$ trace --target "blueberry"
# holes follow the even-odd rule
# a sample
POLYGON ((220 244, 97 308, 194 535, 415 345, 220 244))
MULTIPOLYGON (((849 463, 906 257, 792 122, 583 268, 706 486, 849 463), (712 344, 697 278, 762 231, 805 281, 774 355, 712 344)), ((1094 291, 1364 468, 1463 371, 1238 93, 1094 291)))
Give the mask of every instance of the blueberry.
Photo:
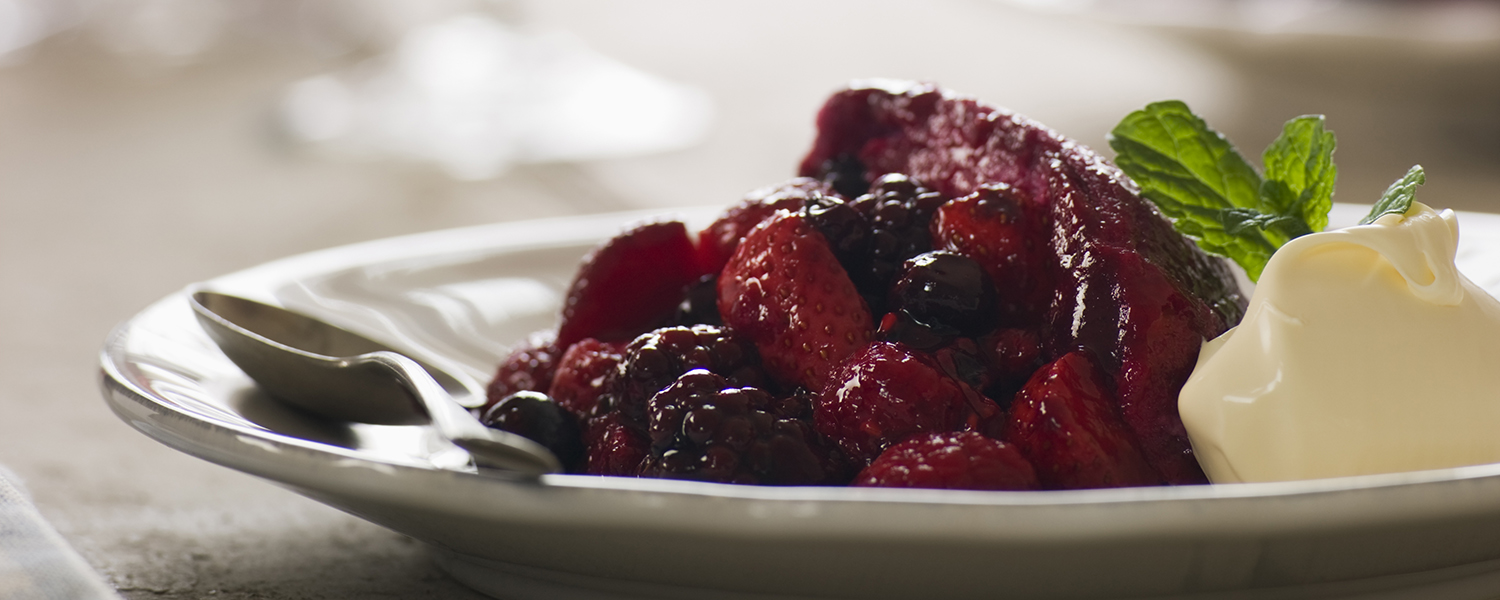
POLYGON ((806 201, 803 215, 823 234, 835 256, 846 269, 855 268, 865 262, 869 248, 871 227, 863 215, 841 199, 820 194, 815 194, 806 201))
POLYGON ((538 392, 522 391, 504 398, 487 409, 481 416, 481 420, 486 426, 521 435, 549 449, 570 472, 582 466, 585 450, 582 443, 581 429, 576 418, 564 408, 547 395, 538 392))
POLYGON ((866 179, 866 170, 863 164, 854 156, 850 154, 841 154, 824 162, 820 169, 824 176, 824 180, 841 195, 852 198, 864 193, 869 189, 869 183, 866 179))
POLYGON ((903 274, 891 290, 891 307, 904 313, 915 321, 940 331, 947 329, 969 337, 981 335, 994 327, 998 313, 997 291, 990 277, 978 263, 966 257, 946 251, 934 251, 918 255, 905 262, 903 274))
POLYGON ((722 325, 722 320, 717 307, 717 274, 709 274, 703 276, 696 282, 688 286, 684 293, 684 298, 680 304, 672 320, 672 325, 689 326, 700 324, 722 325))

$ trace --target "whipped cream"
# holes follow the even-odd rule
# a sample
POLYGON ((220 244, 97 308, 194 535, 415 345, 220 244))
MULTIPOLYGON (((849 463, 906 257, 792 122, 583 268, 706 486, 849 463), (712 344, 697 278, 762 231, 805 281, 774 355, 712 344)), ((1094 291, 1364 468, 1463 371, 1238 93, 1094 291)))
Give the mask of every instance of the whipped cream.
POLYGON ((1500 462, 1500 302, 1460 274, 1454 262, 1458 238, 1457 216, 1416 203, 1405 215, 1386 215, 1372 224, 1303 236, 1281 247, 1267 263, 1241 324, 1204 345, 1195 369, 1179 396, 1179 408, 1201 466, 1214 483, 1279 481, 1396 472, 1500 462))

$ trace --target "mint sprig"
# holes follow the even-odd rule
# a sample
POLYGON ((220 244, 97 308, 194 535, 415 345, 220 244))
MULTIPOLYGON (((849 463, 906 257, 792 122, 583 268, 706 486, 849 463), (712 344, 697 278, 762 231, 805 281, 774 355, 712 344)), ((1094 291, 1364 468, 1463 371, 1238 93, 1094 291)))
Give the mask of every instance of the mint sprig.
POLYGON ((1421 165, 1414 165, 1409 170, 1406 175, 1392 184, 1384 193, 1379 201, 1374 204, 1370 213, 1358 223, 1362 225, 1370 224, 1383 216, 1390 214, 1404 214, 1408 212, 1415 197, 1415 188, 1419 185, 1425 184, 1425 173, 1421 165))
POLYGON ((1291 239, 1326 228, 1337 170, 1331 158, 1336 144, 1334 134, 1324 129, 1324 118, 1319 115, 1300 116, 1286 123, 1280 136, 1264 151, 1265 177, 1249 164, 1223 135, 1211 128, 1179 100, 1154 103, 1125 117, 1108 135, 1109 144, 1117 153, 1116 163, 1140 186, 1143 195, 1154 202, 1173 222, 1179 232, 1194 240, 1205 251, 1227 257, 1239 264, 1254 282, 1273 252, 1291 239))

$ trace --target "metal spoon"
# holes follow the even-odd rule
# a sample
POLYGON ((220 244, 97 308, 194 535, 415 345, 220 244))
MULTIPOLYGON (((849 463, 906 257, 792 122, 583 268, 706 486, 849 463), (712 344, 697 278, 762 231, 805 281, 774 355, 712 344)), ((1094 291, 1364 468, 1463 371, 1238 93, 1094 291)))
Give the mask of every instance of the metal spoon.
POLYGON ((432 424, 441 435, 469 452, 478 467, 506 470, 531 477, 562 471, 559 460, 545 447, 522 436, 487 427, 456 401, 448 389, 456 388, 475 393, 478 384, 464 382, 439 369, 424 365, 379 343, 317 319, 288 310, 239 297, 208 291, 196 291, 189 296, 198 322, 227 356, 273 397, 308 412, 340 421, 387 425, 432 424))

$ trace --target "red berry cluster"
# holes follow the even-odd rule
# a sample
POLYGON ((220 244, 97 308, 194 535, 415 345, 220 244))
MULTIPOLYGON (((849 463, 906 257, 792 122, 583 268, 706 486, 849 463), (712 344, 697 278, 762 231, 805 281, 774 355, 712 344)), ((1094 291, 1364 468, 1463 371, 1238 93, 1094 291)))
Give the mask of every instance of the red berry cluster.
POLYGON ((499 368, 486 414, 509 416, 495 421, 565 432, 553 412, 575 421, 580 443, 551 442, 573 458, 573 472, 777 485, 847 485, 988 489, 1067 489, 1204 482, 1176 412, 1175 400, 1202 343, 1238 321, 1245 304, 1226 267, 1182 238, 1115 168, 1084 148, 1031 121, 930 86, 849 89, 832 97, 819 115, 820 134, 797 179, 753 193, 695 237, 677 221, 642 224, 605 243, 586 257, 566 297, 559 329, 516 349, 499 368), (561 410, 544 412, 524 389, 547 393, 561 410))

